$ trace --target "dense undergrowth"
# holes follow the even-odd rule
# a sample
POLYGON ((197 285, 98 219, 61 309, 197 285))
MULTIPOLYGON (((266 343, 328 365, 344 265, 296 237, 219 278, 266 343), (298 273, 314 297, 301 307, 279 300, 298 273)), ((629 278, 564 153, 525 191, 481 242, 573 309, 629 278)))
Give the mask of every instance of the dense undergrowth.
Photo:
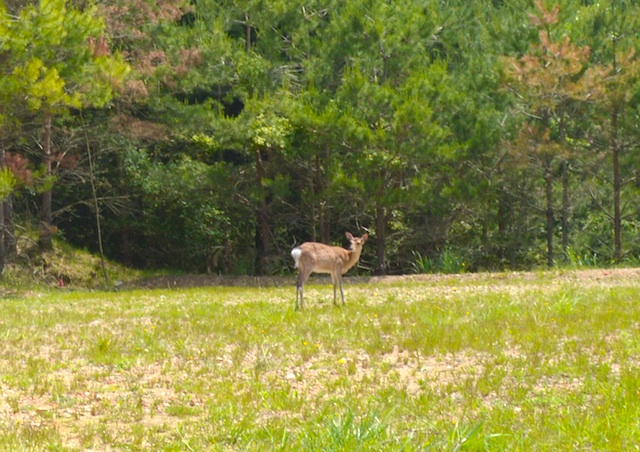
POLYGON ((141 271, 129 268, 108 260, 102 261, 100 257, 83 250, 72 247, 61 240, 54 240, 53 250, 43 252, 39 250, 35 241, 25 237, 21 237, 18 242, 17 254, 9 258, 0 279, 0 291, 54 288, 95 289, 109 290, 138 279, 144 275, 141 271))

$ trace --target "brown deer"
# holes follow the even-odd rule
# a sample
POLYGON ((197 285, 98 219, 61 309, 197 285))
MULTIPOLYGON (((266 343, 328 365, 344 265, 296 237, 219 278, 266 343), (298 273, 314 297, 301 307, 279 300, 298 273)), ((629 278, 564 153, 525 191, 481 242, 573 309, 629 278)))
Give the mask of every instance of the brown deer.
POLYGON ((296 284, 296 300, 295 309, 304 308, 303 289, 306 281, 311 273, 327 273, 331 275, 334 293, 334 305, 337 305, 337 288, 339 284, 343 307, 345 303, 342 281, 342 276, 359 261, 363 246, 368 238, 367 232, 360 238, 353 236, 350 232, 346 232, 346 237, 351 243, 349 250, 336 246, 330 246, 322 243, 308 242, 302 244, 291 251, 292 256, 298 269, 298 278, 296 284))

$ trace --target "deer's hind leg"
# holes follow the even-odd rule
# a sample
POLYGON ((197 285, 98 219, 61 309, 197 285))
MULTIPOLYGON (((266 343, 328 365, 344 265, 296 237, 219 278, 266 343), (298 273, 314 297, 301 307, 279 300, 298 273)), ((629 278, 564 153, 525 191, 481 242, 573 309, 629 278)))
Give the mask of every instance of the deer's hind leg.
POLYGON ((331 273, 331 277, 333 285, 334 299, 334 305, 338 307, 337 298, 337 292, 338 286, 340 291, 342 301, 342 305, 345 306, 345 301, 342 282, 342 274, 341 269, 337 268, 331 273))
POLYGON ((345 300, 343 288, 343 283, 342 274, 340 273, 338 273, 337 278, 341 295, 342 302, 342 306, 344 306, 346 305, 345 300))
POLYGON ((311 273, 303 270, 304 269, 299 269, 298 278, 296 282, 296 297, 295 310, 302 309, 304 308, 304 284, 308 278, 311 273))

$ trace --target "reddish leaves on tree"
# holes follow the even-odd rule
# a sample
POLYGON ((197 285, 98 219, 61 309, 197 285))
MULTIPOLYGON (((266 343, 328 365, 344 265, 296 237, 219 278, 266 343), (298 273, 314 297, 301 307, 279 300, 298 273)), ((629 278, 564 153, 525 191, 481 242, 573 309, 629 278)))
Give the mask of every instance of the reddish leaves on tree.
POLYGON ((5 162, 7 167, 11 170, 18 181, 23 184, 30 187, 33 183, 33 178, 31 170, 28 169, 28 160, 23 156, 19 154, 15 154, 10 152, 5 152, 5 162))

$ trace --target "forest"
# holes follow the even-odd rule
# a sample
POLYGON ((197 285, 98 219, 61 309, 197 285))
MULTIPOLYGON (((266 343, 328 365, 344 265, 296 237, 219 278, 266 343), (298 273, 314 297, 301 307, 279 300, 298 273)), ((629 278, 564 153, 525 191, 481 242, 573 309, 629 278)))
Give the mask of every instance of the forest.
POLYGON ((357 271, 362 273, 463 272, 537 268, 572 263, 601 266, 638 262, 640 215, 640 58, 640 9, 633 0, 416 0, 401 2, 380 0, 3 0, 0 9, 0 267, 16 258, 18 237, 30 235, 41 251, 54 247, 54 237, 135 268, 237 275, 273 275, 292 270, 291 248, 305 241, 340 244, 346 232, 370 235, 357 271))

